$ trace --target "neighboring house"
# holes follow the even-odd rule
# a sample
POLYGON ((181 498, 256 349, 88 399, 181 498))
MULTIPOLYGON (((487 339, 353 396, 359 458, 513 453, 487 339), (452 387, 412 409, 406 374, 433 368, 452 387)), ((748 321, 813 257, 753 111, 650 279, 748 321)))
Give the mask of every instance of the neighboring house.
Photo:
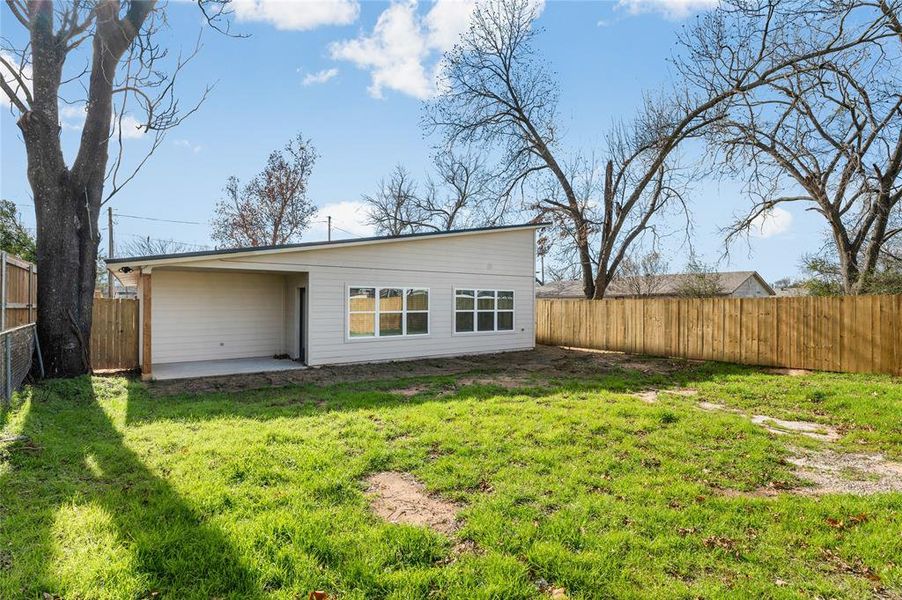
POLYGON ((307 365, 368 362, 526 349, 534 348, 535 234, 541 223, 509 226, 267 247, 110 259, 107 266, 124 285, 137 285, 141 312, 141 364, 145 379, 300 368, 298 364, 272 358, 284 354, 307 365))
MULTIPOLYGON (((666 274, 662 275, 636 278, 630 277, 616 278, 611 282, 606 291, 605 298, 656 297, 673 297, 678 296, 687 279, 693 276, 688 274, 666 274)), ((718 279, 721 290, 719 295, 726 297, 763 297, 776 295, 774 291, 756 271, 743 271, 741 272, 723 272, 711 274, 718 279)), ((562 280, 537 287, 536 294, 538 298, 584 298, 582 280, 562 280)))

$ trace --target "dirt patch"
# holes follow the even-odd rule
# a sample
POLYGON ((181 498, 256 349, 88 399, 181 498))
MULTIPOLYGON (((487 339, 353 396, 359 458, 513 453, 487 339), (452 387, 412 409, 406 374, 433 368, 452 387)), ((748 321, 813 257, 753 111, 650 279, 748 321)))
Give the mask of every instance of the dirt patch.
POLYGON ((504 375, 501 374, 494 376, 464 377, 457 380, 457 387, 461 387, 471 385, 489 385, 501 387, 507 389, 515 389, 523 387, 527 387, 533 384, 528 378, 522 376, 504 375))
POLYGON ((368 492, 371 496, 371 505, 374 512, 380 517, 391 523, 401 523, 429 527, 441 533, 450 534, 457 529, 456 514, 460 507, 456 504, 430 496, 422 485, 411 474, 395 472, 382 472, 367 477, 368 492))
POLYGON ((407 387, 388 390, 390 393, 397 394, 409 398, 421 393, 430 391, 430 386, 423 384, 415 384, 407 387))
POLYGON ((794 421, 778 419, 764 415, 753 415, 750 420, 756 424, 763 427, 770 432, 780 435, 792 433, 797 433, 815 439, 822 441, 834 441, 840 438, 839 432, 834 428, 820 424, 802 421, 794 421))
POLYGON ((714 412, 726 412, 747 417, 755 424, 776 435, 798 434, 825 442, 833 442, 842 436, 837 429, 828 425, 810 422, 785 420, 765 415, 754 415, 748 416, 745 412, 716 403, 701 401, 696 405, 702 410, 714 412))
POLYGON ((542 378, 591 377, 626 369, 655 374, 673 374, 697 363, 687 360, 638 356, 614 352, 570 349, 551 346, 537 346, 534 350, 407 361, 331 366, 267 373, 223 376, 155 382, 150 387, 155 395, 216 392, 234 392, 253 389, 291 385, 326 385, 392 379, 402 377, 416 377, 466 374, 478 371, 479 375, 474 377, 474 383, 488 383, 514 387, 533 385, 542 378))
POLYGON ((763 371, 769 374, 780 375, 795 377, 803 376, 808 375, 813 372, 805 369, 783 368, 768 368, 763 371))
POLYGON ((653 404, 657 402, 658 394, 659 392, 656 390, 647 390, 634 394, 637 398, 644 402, 649 404, 653 404))
POLYGON ((788 462, 796 467, 795 474, 800 478, 811 481, 815 486, 793 490, 799 493, 816 495, 838 493, 845 494, 866 495, 887 492, 902 492, 902 464, 886 460, 882 455, 843 453, 828 450, 812 451, 801 449, 794 449, 795 456, 788 458, 788 462))

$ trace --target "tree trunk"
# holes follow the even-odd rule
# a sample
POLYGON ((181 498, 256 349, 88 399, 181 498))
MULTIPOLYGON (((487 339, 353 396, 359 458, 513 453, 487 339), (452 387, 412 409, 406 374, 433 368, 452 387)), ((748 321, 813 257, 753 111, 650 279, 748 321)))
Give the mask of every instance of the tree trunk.
POLYGON ((74 181, 66 185, 68 171, 56 172, 61 184, 53 186, 39 197, 36 193, 38 293, 38 330, 46 376, 51 377, 70 377, 88 373, 90 369, 90 344, 95 273, 99 238, 96 228, 99 199, 90 200, 85 188, 74 181))

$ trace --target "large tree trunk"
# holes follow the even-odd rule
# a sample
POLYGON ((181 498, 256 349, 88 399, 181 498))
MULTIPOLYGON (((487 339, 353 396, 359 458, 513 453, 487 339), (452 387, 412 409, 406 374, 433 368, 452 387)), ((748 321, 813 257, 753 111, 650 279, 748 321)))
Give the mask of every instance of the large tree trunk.
POLYGON ((92 41, 92 59, 86 118, 77 155, 71 170, 67 167, 62 153, 59 135, 58 101, 63 65, 67 54, 66 41, 53 33, 53 10, 51 2, 39 2, 34 5, 31 29, 34 99, 30 110, 24 112, 18 123, 23 135, 28 161, 28 177, 34 194, 37 228, 38 306, 37 328, 46 375, 50 377, 70 377, 88 373, 90 369, 90 342, 98 244, 100 239, 98 225, 108 154, 108 146, 111 127, 113 83, 119 61, 153 6, 153 2, 135 2, 130 7, 128 20, 118 20, 119 2, 104 2, 96 6, 97 28, 92 41))
MULTIPOLYGON (((36 196, 38 292, 38 330, 45 370, 48 377, 69 377, 90 372, 90 344, 95 273, 99 238, 96 228, 99 200, 86 198, 84 187, 76 182, 51 187, 47 195, 36 196)), ((68 174, 65 170, 55 174, 65 182, 68 174)))

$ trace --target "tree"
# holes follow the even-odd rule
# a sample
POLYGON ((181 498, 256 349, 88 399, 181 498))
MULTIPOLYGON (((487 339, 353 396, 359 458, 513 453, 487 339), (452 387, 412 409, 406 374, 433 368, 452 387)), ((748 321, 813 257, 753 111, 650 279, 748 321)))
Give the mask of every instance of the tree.
POLYGON ((652 251, 645 253, 626 257, 622 263, 617 277, 615 281, 619 283, 621 288, 627 290, 633 297, 651 297, 662 291, 665 282, 662 276, 667 273, 669 262, 657 251, 652 251))
MULTIPOLYGON (((830 255, 835 258, 836 282, 845 294, 865 293, 882 268, 881 250, 902 234, 902 83, 897 65, 902 58, 902 3, 885 0, 869 1, 840 3, 824 21, 842 24, 853 9, 873 6, 884 19, 874 26, 883 28, 885 36, 832 54, 829 60, 806 61, 786 77, 737 96, 722 120, 710 132, 710 141, 730 175, 746 176, 751 205, 728 229, 728 240, 747 232, 782 204, 800 204, 821 216, 830 234, 830 255)), ((817 28, 796 31, 796 43, 815 48, 825 33, 817 28)), ((707 82, 722 76, 724 65, 712 63, 704 76, 707 82)), ((832 271, 824 261, 813 261, 814 271, 832 271)))
POLYGON ((423 191, 407 170, 401 165, 396 166, 387 180, 381 179, 378 191, 372 195, 364 195, 363 200, 367 205, 367 221, 381 233, 393 235, 423 231, 445 231, 470 227, 496 225, 503 219, 504 203, 493 202, 489 190, 489 176, 484 167, 484 161, 474 153, 467 152, 461 155, 442 153, 436 156, 433 163, 435 177, 427 175, 423 191))
POLYGON ((34 238, 21 221, 16 205, 12 201, 4 199, 0 201, 0 250, 12 254, 30 262, 34 262, 36 254, 36 247, 34 238))
MULTIPOLYGON (((838 13, 813 12, 804 1, 725 1, 687 32, 686 54, 678 63, 685 82, 658 97, 649 96, 636 118, 613 129, 606 140, 601 165, 563 148, 555 113, 559 89, 534 47, 536 7, 530 0, 489 0, 476 8, 469 29, 445 59, 440 77, 442 93, 427 105, 424 120, 429 131, 441 131, 445 149, 461 145, 482 147, 486 152, 502 154, 495 180, 501 183, 500 198, 531 185, 534 199, 526 205, 551 220, 572 242, 586 297, 601 298, 632 246, 667 222, 660 218, 671 210, 685 214, 683 191, 688 180, 677 163, 677 151, 686 140, 699 137, 724 114, 734 96, 786 79, 798 68, 885 35, 879 24, 887 19, 878 15, 862 25, 837 26, 838 13), (795 44, 796 30, 813 27, 821 33, 806 44, 795 44), (716 80, 702 76, 711 64, 725 64, 716 80)), ((848 16, 859 6, 840 14, 848 16)))
MULTIPOLYGON (((27 158, 27 173, 34 197, 36 221, 36 260, 39 273, 37 329, 46 373, 49 377, 74 376, 89 371, 89 350, 101 204, 134 177, 167 132, 198 107, 182 108, 175 94, 176 76, 194 54, 176 59, 167 72, 167 51, 155 39, 166 18, 154 1, 74 0, 67 2, 8 0, 6 24, 17 23, 27 31, 27 42, 15 46, 4 38, 0 64, 3 74, 0 85, 18 119, 27 158), (85 119, 74 160, 68 165, 61 149, 59 103, 74 101, 67 92, 84 93, 85 119), (123 131, 129 109, 138 112, 140 131, 151 134, 150 149, 133 170, 124 168, 123 131), (87 66, 72 71, 66 61, 70 58, 87 66), (109 159, 111 137, 117 149, 111 165, 109 159)), ((199 0, 200 8, 212 24, 226 16, 225 0, 199 0)))
POLYGON ((380 179, 378 191, 373 195, 364 195, 362 199, 367 206, 366 218, 368 224, 373 225, 380 234, 395 236, 415 232, 422 217, 417 211, 416 203, 417 187, 410 174, 401 164, 395 166, 388 179, 380 179))
POLYGON ((122 256, 130 257, 164 255, 188 252, 195 248, 191 245, 173 240, 157 239, 147 236, 133 238, 120 246, 118 254, 122 256))
POLYGON ((318 155, 310 140, 299 134, 280 151, 276 150, 270 154, 265 168, 243 187, 237 177, 230 177, 225 188, 226 198, 217 204, 211 237, 217 242, 219 248, 240 247, 253 247, 284 244, 299 240, 309 225, 317 209, 307 197, 308 181, 318 155))
POLYGON ((719 276, 712 266, 705 263, 692 253, 687 263, 685 273, 676 287, 676 296, 687 298, 706 298, 720 296, 723 291, 719 276))

